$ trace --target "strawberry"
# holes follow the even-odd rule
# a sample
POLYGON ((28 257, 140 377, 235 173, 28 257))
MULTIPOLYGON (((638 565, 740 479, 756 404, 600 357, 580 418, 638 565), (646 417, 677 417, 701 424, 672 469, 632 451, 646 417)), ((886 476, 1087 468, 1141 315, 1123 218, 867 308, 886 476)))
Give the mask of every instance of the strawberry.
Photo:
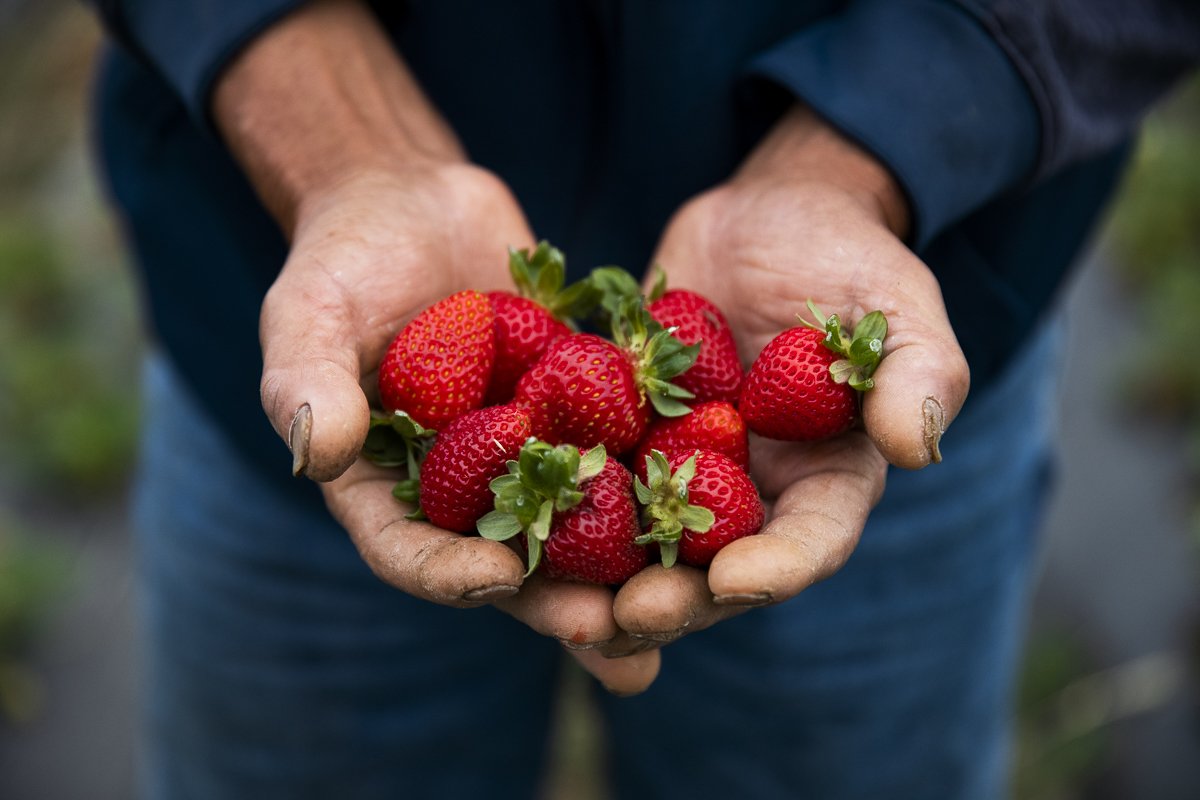
POLYGON ((630 450, 641 439, 649 424, 651 405, 663 416, 679 416, 691 410, 677 399, 691 394, 667 381, 692 365, 698 346, 685 346, 648 316, 638 297, 626 304, 614 330, 616 344, 591 334, 577 334, 558 340, 518 383, 515 402, 530 408, 544 436, 554 443, 567 442, 586 449, 601 444, 615 456, 630 450))
POLYGON ((488 293, 495 317, 496 360, 486 398, 488 404, 504 403, 512 399, 518 379, 538 361, 552 342, 572 331, 575 318, 586 316, 595 304, 599 292, 589 280, 580 281, 565 289, 565 261, 562 252, 542 241, 533 252, 510 249, 509 269, 519 294, 501 291, 488 293))
POLYGON ((514 405, 488 407, 471 411, 450 423, 440 432, 420 467, 419 497, 421 510, 431 523, 447 530, 462 532, 473 530, 478 520, 493 508, 494 501, 488 483, 504 474, 507 462, 517 457, 532 430, 528 414, 514 405))
POLYGON ((640 532, 630 473, 599 446, 582 455, 571 445, 552 446, 535 440, 523 446, 518 461, 508 463, 509 473, 492 481, 496 510, 479 520, 478 529, 484 537, 502 541, 524 532, 530 574, 543 562, 549 577, 599 584, 617 584, 629 579, 649 563, 646 549, 634 543, 640 532))
POLYGON ((495 314, 496 361, 485 401, 490 404, 507 402, 513 398, 517 382, 540 358, 554 341, 570 334, 571 330, 542 306, 532 300, 505 292, 492 292, 487 295, 495 314))
POLYGON ((676 418, 663 419, 652 423, 645 437, 637 447, 632 463, 634 471, 642 480, 646 480, 646 458, 652 450, 659 450, 669 458, 679 452, 691 453, 698 449, 723 453, 728 456, 744 470, 748 469, 749 462, 747 429, 740 415, 734 406, 726 402, 714 401, 694 405, 691 414, 676 418))
POLYGON ((697 401, 720 400, 736 403, 743 378, 743 372, 732 332, 725 317, 715 304, 697 293, 685 290, 669 290, 656 298, 653 292, 647 310, 663 326, 673 330, 674 335, 685 344, 701 344, 695 364, 675 381, 679 386, 693 393, 697 401))
POLYGON ((482 405, 495 360, 494 317, 491 304, 485 295, 474 291, 462 291, 445 298, 424 310, 405 326, 390 344, 379 369, 379 387, 382 404, 387 411, 406 411, 419 425, 436 430, 457 417, 482 405))
POLYGON ((766 345, 747 374, 739 401, 739 410, 749 429, 767 438, 789 441, 809 441, 827 438, 848 430, 856 420, 859 404, 858 394, 874 386, 871 376, 881 359, 888 322, 879 310, 866 315, 847 337, 836 314, 826 318, 810 300, 809 308, 819 324, 813 324, 801 319, 802 325, 785 331, 766 345))
MULTIPOLYGON (((657 266, 657 277, 648 297, 647 310, 653 318, 686 345, 700 344, 700 349, 693 367, 676 379, 676 384, 692 393, 697 401, 722 400, 736 403, 743 377, 743 373, 732 331, 724 315, 716 305, 700 294, 687 290, 666 290, 666 272, 657 266)), ((641 286, 633 276, 620 267, 601 267, 593 270, 589 279, 599 294, 598 303, 601 323, 615 317, 621 305, 642 294, 641 286)))
POLYGON ((759 532, 764 520, 764 508, 753 483, 743 469, 726 455, 704 450, 677 454, 668 460, 660 451, 654 450, 647 461, 647 482, 635 478, 635 490, 638 500, 644 506, 643 517, 646 532, 636 540, 640 544, 658 543, 664 567, 671 567, 677 560, 696 567, 708 566, 717 552, 732 541, 759 532))

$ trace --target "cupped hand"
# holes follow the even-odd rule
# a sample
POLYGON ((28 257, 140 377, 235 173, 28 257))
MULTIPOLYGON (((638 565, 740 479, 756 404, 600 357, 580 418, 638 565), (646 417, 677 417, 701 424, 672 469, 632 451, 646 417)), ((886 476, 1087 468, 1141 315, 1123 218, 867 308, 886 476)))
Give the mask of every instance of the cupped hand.
POLYGON ((612 592, 606 588, 564 585, 538 579, 523 581, 524 561, 507 546, 475 536, 464 536, 404 517, 410 509, 392 498, 396 473, 373 466, 358 456, 369 425, 369 399, 375 392, 376 369, 391 338, 410 318, 435 301, 462 289, 489 290, 512 285, 507 272, 507 248, 530 246, 534 238, 506 186, 491 174, 466 164, 426 163, 396 171, 375 171, 348 179, 300 208, 289 258, 263 303, 260 332, 264 362, 261 390, 264 409, 293 452, 294 471, 319 481, 328 507, 353 540, 366 562, 381 579, 408 593, 441 604, 466 607, 492 603, 580 654, 580 661, 615 692, 634 692, 648 684, 657 670, 656 653, 612 662, 580 649, 616 640, 619 633, 612 615, 612 592))
POLYGON ((873 159, 799 107, 784 118, 729 182, 700 196, 681 208, 666 230, 654 260, 668 271, 670 287, 692 289, 712 299, 727 315, 746 367, 775 335, 798 324, 808 299, 851 324, 872 310, 882 310, 890 323, 882 362, 875 374, 875 388, 863 397, 863 428, 816 444, 775 442, 751 436, 751 471, 768 508, 762 534, 731 543, 718 554, 706 572, 684 566, 651 567, 630 580, 616 596, 616 621, 635 638, 664 643, 754 606, 780 602, 836 572, 852 554, 870 512, 883 494, 887 463, 914 470, 941 459, 937 442, 964 402, 970 381, 967 366, 949 323, 935 277, 901 240, 909 220, 904 198, 888 173, 873 159))

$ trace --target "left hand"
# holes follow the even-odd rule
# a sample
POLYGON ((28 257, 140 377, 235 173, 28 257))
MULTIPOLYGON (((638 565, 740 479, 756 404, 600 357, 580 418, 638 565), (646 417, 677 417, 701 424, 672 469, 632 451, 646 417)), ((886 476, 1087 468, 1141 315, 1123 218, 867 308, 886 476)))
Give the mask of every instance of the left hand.
POLYGON ((733 542, 717 555, 707 572, 682 565, 648 568, 624 585, 616 597, 614 612, 621 629, 648 642, 667 642, 755 606, 781 602, 839 570, 855 548, 869 513, 883 494, 887 463, 915 470, 939 459, 938 441, 963 404, 970 384, 967 365, 948 321, 938 284, 931 272, 901 241, 909 222, 905 198, 891 176, 879 163, 799 106, 781 120, 730 181, 695 198, 678 212, 666 229, 655 259, 670 275, 669 287, 693 289, 712 300, 727 315, 746 367, 779 332, 796 325, 808 299, 851 324, 872 310, 881 309, 890 323, 884 358, 862 405, 865 428, 817 443, 784 443, 751 437, 751 472, 768 507, 762 534, 733 542))

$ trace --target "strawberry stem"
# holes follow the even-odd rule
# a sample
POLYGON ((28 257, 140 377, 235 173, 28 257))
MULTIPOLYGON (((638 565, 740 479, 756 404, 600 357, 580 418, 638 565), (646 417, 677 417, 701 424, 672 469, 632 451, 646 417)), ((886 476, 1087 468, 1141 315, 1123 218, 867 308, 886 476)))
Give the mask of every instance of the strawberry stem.
POLYGON ((824 346, 842 358, 830 365, 830 374, 836 383, 845 383, 862 393, 874 387, 873 374, 882 359, 884 342, 888 329, 886 317, 880 310, 873 311, 863 317, 848 336, 837 313, 826 317, 810 298, 806 305, 816 322, 810 322, 799 315, 797 316, 803 326, 825 333, 824 346))
POLYGON ((528 557, 526 577, 540 564, 544 543, 549 537, 554 513, 566 511, 582 502, 584 494, 580 487, 603 470, 608 457, 601 444, 582 454, 572 445, 553 446, 532 438, 522 448, 517 459, 507 462, 508 474, 493 479, 489 485, 495 497, 494 510, 483 516, 476 524, 481 537, 503 542, 521 533, 525 534, 528 557))
POLYGON ((539 303, 555 317, 577 331, 576 320, 590 316, 601 299, 601 291, 589 278, 581 280, 565 288, 566 270, 564 253, 543 240, 534 250, 509 248, 509 271, 518 294, 539 303))
POLYGON ((636 544, 646 545, 652 542, 658 543, 663 566, 668 569, 676 563, 679 543, 685 529, 698 533, 706 533, 715 522, 715 515, 707 508, 689 503, 688 484, 696 473, 696 453, 685 461, 672 473, 665 454, 658 450, 652 450, 646 458, 647 478, 645 483, 635 476, 635 494, 642 505, 642 525, 650 528, 635 540, 636 544))

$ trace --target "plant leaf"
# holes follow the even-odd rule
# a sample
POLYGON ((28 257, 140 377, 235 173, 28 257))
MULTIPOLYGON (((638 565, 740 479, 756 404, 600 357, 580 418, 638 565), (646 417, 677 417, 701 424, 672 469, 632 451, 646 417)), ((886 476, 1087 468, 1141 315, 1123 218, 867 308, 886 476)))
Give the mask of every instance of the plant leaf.
POLYGON ((476 528, 482 537, 495 541, 506 541, 521 532, 521 524, 514 515, 500 511, 493 511, 486 514, 478 520, 476 528))

